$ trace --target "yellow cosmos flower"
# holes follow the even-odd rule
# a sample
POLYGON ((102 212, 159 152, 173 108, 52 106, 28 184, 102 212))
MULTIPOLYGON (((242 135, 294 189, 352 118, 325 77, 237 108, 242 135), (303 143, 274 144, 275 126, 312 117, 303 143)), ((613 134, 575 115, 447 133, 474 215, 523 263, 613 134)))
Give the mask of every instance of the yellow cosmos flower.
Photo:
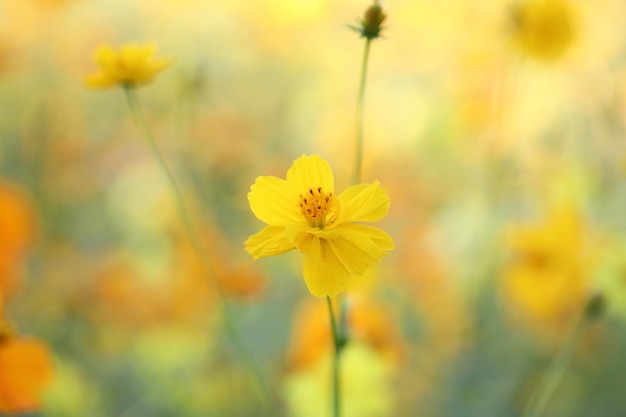
POLYGON ((113 48, 107 45, 102 46, 97 49, 94 54, 94 60, 100 69, 96 72, 86 77, 85 81, 88 86, 94 88, 106 88, 116 86, 126 86, 135 87, 146 84, 152 81, 157 74, 171 63, 171 59, 161 58, 155 58, 154 54, 156 49, 154 45, 150 44, 139 45, 130 43, 124 45, 117 51, 113 48))
POLYGON ((550 213, 545 220, 536 225, 518 226, 510 232, 508 243, 513 255, 504 272, 504 291, 510 306, 523 316, 532 324, 551 326, 558 326, 579 314, 583 309, 591 292, 591 269, 594 259, 585 225, 572 207, 564 207, 550 213))
POLYGON ((513 27, 513 40, 522 52, 533 58, 540 60, 553 60, 559 58, 575 40, 577 26, 573 8, 568 0, 527 0, 514 6, 511 15, 513 27))
POLYGON ((305 254, 304 269, 304 278, 311 293, 317 297, 333 296, 345 290, 353 277, 360 277, 394 247, 391 237, 382 230, 354 222, 373 222, 381 219, 388 213, 389 199, 384 188, 380 187, 378 181, 371 184, 361 184, 350 187, 336 197, 334 190, 334 177, 329 164, 317 155, 308 156, 304 155, 294 161, 287 173, 286 180, 271 176, 262 176, 257 178, 248 195, 249 204, 255 216, 268 225, 245 242, 245 249, 254 259, 281 254, 296 248, 305 254))

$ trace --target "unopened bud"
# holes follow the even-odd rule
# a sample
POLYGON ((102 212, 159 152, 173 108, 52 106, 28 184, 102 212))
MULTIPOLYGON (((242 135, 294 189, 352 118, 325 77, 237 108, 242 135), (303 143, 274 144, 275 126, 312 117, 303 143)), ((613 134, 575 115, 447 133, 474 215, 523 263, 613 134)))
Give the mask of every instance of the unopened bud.
POLYGON ((383 29, 383 24, 387 16, 383 11, 378 1, 375 1, 365 12, 363 19, 359 21, 358 27, 350 26, 364 37, 370 40, 374 39, 380 36, 380 34, 383 29))

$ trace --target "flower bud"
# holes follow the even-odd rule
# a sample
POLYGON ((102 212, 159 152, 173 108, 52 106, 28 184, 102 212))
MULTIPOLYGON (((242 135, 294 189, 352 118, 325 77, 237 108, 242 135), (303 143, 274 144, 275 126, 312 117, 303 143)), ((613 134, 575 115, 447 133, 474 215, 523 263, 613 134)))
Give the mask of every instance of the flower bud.
POLYGON ((365 11, 363 19, 359 23, 358 27, 351 27, 358 32, 364 37, 370 40, 380 37, 380 34, 383 29, 382 25, 387 16, 383 11, 378 1, 375 0, 373 4, 365 11))

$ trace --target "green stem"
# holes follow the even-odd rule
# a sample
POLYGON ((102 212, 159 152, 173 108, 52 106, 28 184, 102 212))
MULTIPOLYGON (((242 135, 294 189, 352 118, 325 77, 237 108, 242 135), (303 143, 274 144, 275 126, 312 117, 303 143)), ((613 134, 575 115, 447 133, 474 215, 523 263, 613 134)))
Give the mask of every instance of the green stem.
POLYGON ((253 377, 254 386, 267 416, 277 416, 270 393, 264 381, 260 370, 253 358, 235 324, 235 317, 220 284, 217 279, 217 274, 213 265, 208 260, 208 253, 204 247, 196 230, 193 226, 189 213, 185 205, 180 188, 174 176, 165 161, 159 149, 145 118, 139 99, 133 87, 125 85, 126 98, 134 120, 168 181, 176 203, 179 215, 188 238, 203 265, 209 281, 218 297, 218 303, 225 327, 238 354, 253 377))
POLYGON ((333 359, 332 375, 333 405, 333 417, 340 417, 341 394, 340 383, 340 359, 341 351, 343 346, 342 339, 339 333, 331 298, 327 296, 327 302, 329 313, 330 321, 333 337, 334 350, 333 359))
POLYGON ((538 417, 542 415, 560 382, 565 374, 582 340, 588 329, 589 324, 589 320, 585 315, 576 323, 575 327, 565 342, 552 360, 534 392, 531 396, 523 412, 522 417, 538 417))
POLYGON ((364 108, 364 102, 366 79, 371 39, 366 38, 362 61, 359 87, 358 91, 356 119, 356 127, 355 168, 352 181, 353 184, 357 184, 361 182, 362 163, 363 155, 363 142, 364 108))
MULTIPOLYGON (((333 335, 334 348, 333 363, 333 417, 340 417, 340 407, 341 397, 340 382, 341 352, 344 346, 348 343, 346 313, 347 309, 346 298, 342 297, 339 302, 340 306, 340 319, 338 323, 336 320, 330 297, 327 296, 328 307, 333 335)), ((367 71, 371 41, 370 37, 366 39, 362 60, 360 78, 357 97, 356 126, 355 167, 351 184, 355 185, 361 182, 363 153, 364 110, 364 102, 367 71)))

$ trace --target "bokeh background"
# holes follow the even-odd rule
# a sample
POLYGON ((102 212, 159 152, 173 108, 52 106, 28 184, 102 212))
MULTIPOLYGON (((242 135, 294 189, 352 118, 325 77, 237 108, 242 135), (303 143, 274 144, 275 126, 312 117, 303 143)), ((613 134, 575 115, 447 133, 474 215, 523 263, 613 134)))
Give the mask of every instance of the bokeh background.
MULTIPOLYGON (((262 226, 250 211, 245 196, 258 174, 283 177, 292 160, 304 153, 321 155, 333 165, 338 190, 348 186, 354 164, 356 94, 364 41, 349 28, 370 4, 364 0, 227 0, 0 0, 0 288, 3 324, 0 330, 0 409, 7 415, 85 416, 259 416, 261 407, 249 374, 223 328, 218 302, 181 225, 168 184, 134 124, 121 88, 97 91, 84 87, 84 77, 96 69, 91 56, 98 45, 152 41, 174 63, 139 93, 150 126, 179 183, 244 337, 266 380, 276 407, 283 416, 329 416, 329 333, 325 300, 310 296, 301 277, 301 253, 254 261, 243 251, 243 241, 262 226)), ((372 44, 365 107, 364 181, 380 180, 392 199, 390 213, 379 225, 395 238, 396 249, 348 293, 353 341, 344 353, 345 416, 520 416, 551 361, 570 342, 577 350, 544 415, 613 417, 626 415, 626 124, 626 5, 620 0, 521 1, 389 0, 382 4, 388 15, 384 37, 372 44), (587 309, 590 298, 600 294, 604 302, 601 311, 587 309)))

